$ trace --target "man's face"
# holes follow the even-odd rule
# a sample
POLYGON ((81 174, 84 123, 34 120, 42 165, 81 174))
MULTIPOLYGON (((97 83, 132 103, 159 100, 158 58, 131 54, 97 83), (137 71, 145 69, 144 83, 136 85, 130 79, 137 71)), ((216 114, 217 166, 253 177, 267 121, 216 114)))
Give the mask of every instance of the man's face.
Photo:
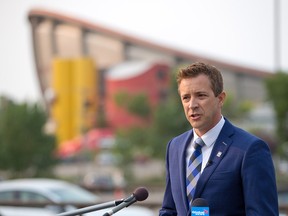
POLYGON ((202 136, 204 134, 212 128, 217 124, 221 117, 221 110, 225 97, 225 92, 223 92, 216 97, 213 92, 211 88, 211 84, 209 78, 205 75, 201 75, 191 78, 183 79, 179 85, 179 88, 178 88, 182 103, 186 117, 189 122, 196 132, 198 136, 202 136))

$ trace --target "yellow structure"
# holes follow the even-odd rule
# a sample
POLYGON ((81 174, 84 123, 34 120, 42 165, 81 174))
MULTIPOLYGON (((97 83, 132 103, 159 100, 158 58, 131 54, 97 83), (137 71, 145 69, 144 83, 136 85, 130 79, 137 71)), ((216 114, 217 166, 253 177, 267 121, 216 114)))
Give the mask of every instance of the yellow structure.
POLYGON ((98 76, 94 66, 93 60, 89 58, 85 58, 65 59, 57 58, 53 60, 52 84, 52 88, 55 94, 55 98, 51 106, 51 114, 53 119, 56 124, 56 135, 59 145, 65 141, 70 140, 84 133, 95 126, 96 115, 97 111, 97 88, 96 88, 98 76))

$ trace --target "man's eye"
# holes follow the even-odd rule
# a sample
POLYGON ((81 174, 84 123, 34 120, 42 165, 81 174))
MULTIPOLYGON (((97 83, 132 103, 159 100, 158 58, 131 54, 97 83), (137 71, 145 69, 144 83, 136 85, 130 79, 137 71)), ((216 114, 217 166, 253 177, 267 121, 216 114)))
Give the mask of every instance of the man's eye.
POLYGON ((182 100, 185 101, 189 100, 189 97, 188 96, 184 96, 183 95, 182 100))
POLYGON ((198 96, 199 98, 203 98, 206 97, 206 94, 199 94, 198 96))

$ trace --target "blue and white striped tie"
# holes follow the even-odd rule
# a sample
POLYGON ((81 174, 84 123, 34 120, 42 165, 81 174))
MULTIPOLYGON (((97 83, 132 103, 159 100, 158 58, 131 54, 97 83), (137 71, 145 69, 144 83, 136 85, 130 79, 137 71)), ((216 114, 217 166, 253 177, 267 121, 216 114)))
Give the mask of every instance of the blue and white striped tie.
POLYGON ((191 206, 194 195, 197 182, 200 177, 201 173, 202 157, 202 155, 201 148, 205 145, 202 139, 199 136, 194 142, 194 147, 195 149, 189 160, 189 162, 187 168, 187 176, 186 180, 187 192, 188 199, 190 206, 191 206))

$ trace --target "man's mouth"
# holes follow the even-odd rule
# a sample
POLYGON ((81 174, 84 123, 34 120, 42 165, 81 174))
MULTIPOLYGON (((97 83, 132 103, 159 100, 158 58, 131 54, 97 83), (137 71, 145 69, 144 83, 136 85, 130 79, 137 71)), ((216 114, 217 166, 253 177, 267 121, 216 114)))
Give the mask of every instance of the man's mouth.
POLYGON ((194 120, 200 118, 200 114, 191 114, 190 117, 194 120))

